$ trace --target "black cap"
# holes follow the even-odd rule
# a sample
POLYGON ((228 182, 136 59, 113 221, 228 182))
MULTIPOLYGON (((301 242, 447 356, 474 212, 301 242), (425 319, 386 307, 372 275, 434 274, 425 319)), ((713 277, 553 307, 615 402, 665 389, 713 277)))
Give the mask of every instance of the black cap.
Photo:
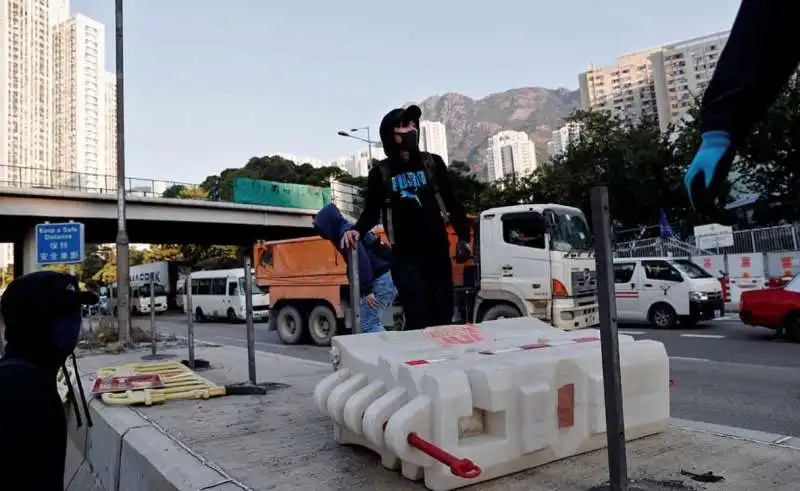
POLYGON ((81 291, 76 277, 68 274, 52 271, 38 271, 17 278, 8 285, 0 300, 0 309, 6 325, 7 330, 33 322, 49 321, 63 315, 80 311, 82 305, 94 305, 99 301, 99 297, 94 293, 86 291, 81 291))

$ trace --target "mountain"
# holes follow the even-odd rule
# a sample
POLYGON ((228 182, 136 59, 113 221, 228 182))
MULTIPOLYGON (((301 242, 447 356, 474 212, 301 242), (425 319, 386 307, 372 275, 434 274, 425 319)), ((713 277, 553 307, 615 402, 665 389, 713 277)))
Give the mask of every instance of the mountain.
POLYGON ((474 172, 480 176, 485 175, 486 169, 485 157, 487 140, 499 131, 506 130, 526 131, 536 146, 537 157, 541 163, 547 158, 547 142, 551 139, 552 131, 558 128, 571 111, 578 107, 580 102, 579 92, 562 88, 552 89, 537 87, 526 87, 493 94, 477 100, 458 93, 450 93, 429 97, 420 103, 424 119, 443 122, 447 130, 448 151, 450 159, 467 161, 474 172))

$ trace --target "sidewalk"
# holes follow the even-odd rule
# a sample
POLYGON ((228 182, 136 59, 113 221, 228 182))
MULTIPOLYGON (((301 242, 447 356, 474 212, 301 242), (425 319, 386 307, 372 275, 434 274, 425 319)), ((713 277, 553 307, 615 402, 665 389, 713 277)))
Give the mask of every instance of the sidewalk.
MULTIPOLYGON (((333 369, 329 365, 257 351, 257 368, 260 382, 279 382, 290 386, 262 396, 232 396, 200 401, 175 401, 152 407, 109 407, 96 400, 91 404, 100 421, 95 421, 96 427, 112 427, 120 436, 119 451, 108 443, 94 453, 103 456, 102 466, 92 462, 103 486, 93 488, 108 491, 135 489, 164 489, 229 491, 238 490, 291 490, 406 491, 426 489, 380 466, 378 457, 360 448, 341 447, 332 441, 332 421, 314 408, 311 397, 316 383, 333 369), (119 468, 133 462, 163 474, 159 477, 130 475, 119 468), (116 454, 117 462, 109 462, 116 454)), ((667 433, 628 444, 628 462, 631 478, 671 483, 658 489, 683 489, 733 491, 796 490, 800 477, 800 441, 791 438, 676 420, 667 433), (714 484, 696 483, 680 475, 681 469, 701 474, 710 471, 726 479, 714 484), (679 487, 674 481, 682 481, 687 487, 679 487)), ((606 452, 600 451, 475 486, 484 491, 584 491, 607 480, 606 452)), ((213 368, 200 374, 222 385, 246 381, 246 350, 233 347, 199 347, 197 357, 211 361, 213 368)), ((104 366, 140 361, 143 352, 86 357, 79 360, 81 374, 89 374, 104 366)), ((185 358, 185 349, 173 353, 185 358)))

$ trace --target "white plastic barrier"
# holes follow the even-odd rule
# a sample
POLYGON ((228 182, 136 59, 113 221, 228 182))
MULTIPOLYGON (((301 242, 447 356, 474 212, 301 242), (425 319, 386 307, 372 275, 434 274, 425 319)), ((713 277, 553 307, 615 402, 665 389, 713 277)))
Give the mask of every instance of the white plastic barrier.
POLYGON ((739 303, 741 298, 741 294, 745 291, 759 290, 767 287, 767 280, 763 253, 745 253, 741 254, 732 254, 728 255, 728 270, 730 278, 730 293, 731 301, 735 303, 739 303))
MULTIPOLYGON (((315 389, 314 400, 320 411, 334 419, 334 437, 340 443, 361 445, 378 453, 386 469, 399 469, 410 480, 423 479, 430 490, 440 491, 458 488, 606 447, 603 383, 599 331, 592 329, 564 332, 531 317, 492 321, 473 326, 447 326, 417 331, 334 337, 332 350, 336 371, 321 381, 315 389), (418 449, 427 443, 459 460, 445 466, 446 455, 437 460, 418 449)), ((669 362, 663 343, 620 335, 620 354, 626 438, 634 439, 664 431, 669 420, 669 362)))

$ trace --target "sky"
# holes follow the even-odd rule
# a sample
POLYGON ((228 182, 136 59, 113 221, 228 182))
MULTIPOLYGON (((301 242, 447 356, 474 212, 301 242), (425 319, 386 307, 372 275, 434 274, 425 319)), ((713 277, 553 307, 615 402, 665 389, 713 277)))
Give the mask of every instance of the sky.
MULTIPOLYGON (((126 168, 127 176, 195 183, 226 168, 243 166, 250 157, 286 153, 330 160, 360 151, 364 144, 336 135, 337 130, 370 125, 375 132, 381 117, 392 108, 433 95, 456 91, 474 98, 514 88, 529 86, 577 88, 577 75, 588 67, 609 65, 620 55, 730 29, 740 0, 681 0, 659 1, 625 0, 400 0, 289 0, 126 0, 124 13, 126 168)), ((106 25, 106 70, 115 70, 114 0, 71 0, 72 12, 86 15, 106 25)))

